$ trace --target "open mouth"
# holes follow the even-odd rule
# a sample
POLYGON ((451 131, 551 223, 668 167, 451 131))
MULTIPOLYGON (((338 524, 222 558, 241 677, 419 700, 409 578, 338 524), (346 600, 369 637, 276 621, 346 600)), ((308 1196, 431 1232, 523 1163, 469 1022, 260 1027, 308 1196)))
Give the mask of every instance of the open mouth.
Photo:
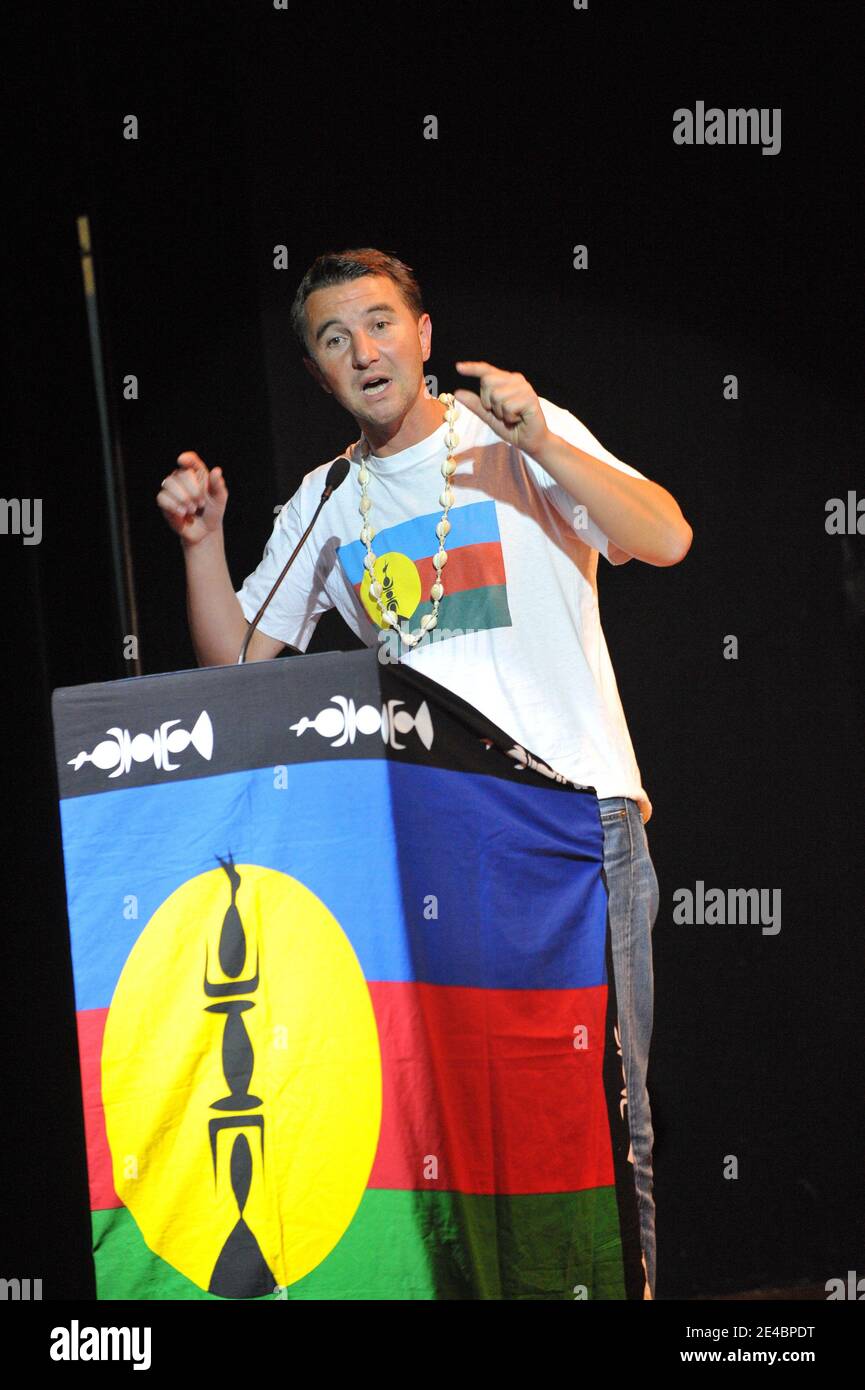
POLYGON ((363 393, 369 396, 376 396, 382 394, 388 387, 391 383, 389 378, 380 377, 372 380, 363 387, 363 393))

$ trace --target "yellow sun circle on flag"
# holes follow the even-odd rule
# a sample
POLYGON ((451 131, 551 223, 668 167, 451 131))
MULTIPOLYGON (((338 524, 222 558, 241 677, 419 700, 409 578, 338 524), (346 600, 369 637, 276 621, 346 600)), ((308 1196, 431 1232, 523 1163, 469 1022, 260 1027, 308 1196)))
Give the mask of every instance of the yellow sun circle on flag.
POLYGON ((363 1196, 378 1145, 382 1098, 381 1053, 371 997, 354 950, 339 923, 320 899, 296 879, 275 870, 229 860, 181 885, 155 912, 133 947, 120 976, 107 1017, 102 1054, 102 1093, 115 1187, 150 1248, 201 1288, 228 1297, 260 1296, 301 1279, 327 1256, 348 1228, 363 1196))
MULTIPOLYGON (((381 602, 385 608, 391 608, 404 618, 411 618, 420 603, 422 591, 419 572, 414 562, 405 554, 398 552, 388 552, 375 558, 374 570, 375 576, 382 586, 381 602)), ((361 584, 360 595, 367 612, 379 628, 385 626, 378 603, 368 595, 371 578, 369 570, 365 570, 361 584)))

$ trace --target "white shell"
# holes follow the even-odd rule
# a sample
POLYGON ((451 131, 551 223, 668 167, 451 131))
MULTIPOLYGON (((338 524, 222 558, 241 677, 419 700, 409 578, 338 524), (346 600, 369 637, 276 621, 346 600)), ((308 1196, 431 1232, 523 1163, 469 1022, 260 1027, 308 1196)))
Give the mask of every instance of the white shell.
POLYGON ((369 595, 375 600, 381 597, 382 591, 382 587, 380 581, 373 579, 369 586, 369 595))
POLYGON ((440 550, 433 558, 433 564, 437 571, 440 571, 442 567, 446 564, 448 556, 445 552, 440 550))
POLYGON ((366 496, 362 496, 360 501, 359 508, 360 513, 364 515, 371 509, 372 503, 371 499, 366 496))
POLYGON ((455 471, 457 466, 455 461, 448 459, 441 466, 441 470, 442 474, 445 478, 449 478, 455 471))
POLYGON ((441 542, 451 529, 451 524, 447 519, 443 518, 436 526, 435 531, 441 542))
POLYGON ((396 614, 390 610, 384 610, 382 614, 383 621, 390 626, 398 626, 398 619, 396 614))
POLYGON ((437 581, 431 587, 430 594, 433 601, 440 600, 443 596, 444 592, 443 585, 437 581))
POLYGON ((429 630, 437 625, 437 616, 432 613, 428 613, 421 618, 421 628, 425 630, 429 630))

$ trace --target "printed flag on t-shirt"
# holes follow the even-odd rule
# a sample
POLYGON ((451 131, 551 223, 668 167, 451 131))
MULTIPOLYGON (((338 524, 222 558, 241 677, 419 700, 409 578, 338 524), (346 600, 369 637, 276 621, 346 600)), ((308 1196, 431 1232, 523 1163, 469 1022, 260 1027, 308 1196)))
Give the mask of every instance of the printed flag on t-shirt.
MULTIPOLYGON (((446 544, 447 561, 443 574, 445 592, 438 611, 438 638, 512 625, 507 598, 505 568, 495 502, 491 500, 457 506, 447 514, 451 525, 446 544)), ((432 561, 439 545, 435 529, 441 518, 441 512, 416 517, 378 531, 374 539, 375 573, 383 588, 382 602, 417 627, 424 616, 433 610, 428 595, 437 575, 432 561)), ((369 616, 380 628, 383 624, 378 606, 368 595, 370 576, 363 564, 367 549, 359 540, 339 546, 337 554, 347 578, 360 597, 369 616)))

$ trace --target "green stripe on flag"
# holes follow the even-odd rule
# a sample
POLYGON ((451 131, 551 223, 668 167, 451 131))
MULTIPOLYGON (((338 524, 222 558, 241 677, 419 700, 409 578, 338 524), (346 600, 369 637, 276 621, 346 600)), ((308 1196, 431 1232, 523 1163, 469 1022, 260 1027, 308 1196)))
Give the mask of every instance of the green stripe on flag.
MULTIPOLYGON (((575 1286, 584 1285, 590 1300, 625 1299, 618 1215, 614 1187, 578 1192, 508 1196, 368 1189, 347 1232, 325 1261, 281 1294, 290 1300, 428 1300, 432 1299, 569 1300, 576 1298, 575 1286)), ((97 1295, 100 1299, 228 1301, 205 1292, 148 1249, 128 1209, 92 1212, 94 1248, 99 1250, 97 1295)))
MULTIPOLYGON (((439 608, 437 628, 440 634, 443 629, 465 631, 485 630, 513 625, 508 605, 505 584, 484 586, 443 595, 439 608)), ((419 626, 421 618, 433 610, 430 602, 421 602, 411 617, 408 626, 413 630, 419 626)))

